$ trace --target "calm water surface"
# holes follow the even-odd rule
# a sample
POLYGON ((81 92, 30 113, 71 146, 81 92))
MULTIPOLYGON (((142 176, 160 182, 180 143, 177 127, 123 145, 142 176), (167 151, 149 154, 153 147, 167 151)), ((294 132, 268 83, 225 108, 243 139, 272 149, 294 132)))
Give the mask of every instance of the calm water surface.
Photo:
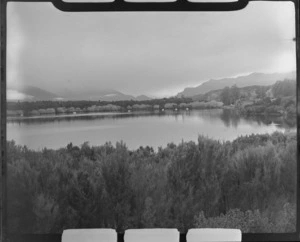
POLYGON ((80 145, 87 141, 92 145, 101 145, 110 140, 114 144, 118 141, 124 141, 130 149, 134 149, 139 147, 148 145, 156 148, 160 146, 164 147, 171 142, 177 144, 182 141, 197 141, 198 135, 203 135, 221 140, 232 140, 242 135, 262 133, 271 133, 275 131, 285 132, 286 131, 296 131, 296 122, 294 121, 288 123, 281 118, 265 118, 260 117, 252 118, 243 118, 235 114, 229 110, 203 110, 199 111, 192 111, 153 113, 96 113, 84 115, 76 115, 52 116, 9 121, 7 123, 7 140, 15 140, 17 144, 24 145, 32 149, 53 148, 57 148, 64 147, 71 142, 75 145, 80 145))

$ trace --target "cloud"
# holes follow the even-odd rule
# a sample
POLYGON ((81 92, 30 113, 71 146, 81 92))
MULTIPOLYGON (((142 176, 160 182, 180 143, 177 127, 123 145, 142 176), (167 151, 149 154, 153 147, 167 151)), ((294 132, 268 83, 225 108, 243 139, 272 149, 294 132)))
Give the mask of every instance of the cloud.
POLYGON ((34 96, 23 94, 25 93, 20 92, 16 90, 10 89, 8 89, 7 92, 7 100, 13 101, 18 100, 32 99, 33 97, 34 96))
POLYGON ((23 83, 22 77, 20 65, 21 65, 20 60, 24 46, 24 34, 23 34, 18 13, 15 8, 15 5, 11 4, 8 4, 7 11, 8 20, 7 21, 7 87, 15 87, 23 83))
POLYGON ((74 95, 93 95, 102 89, 113 89, 133 95, 173 95, 179 90, 187 86, 196 86, 208 79, 234 76, 241 73, 258 72, 277 72, 286 71, 295 68, 295 42, 288 40, 295 37, 294 11, 293 4, 288 2, 252 2, 244 9, 240 11, 228 12, 191 13, 183 12, 178 13, 170 12, 166 13, 142 12, 105 13, 101 12, 89 13, 70 13, 58 11, 51 3, 10 3, 8 5, 9 42, 8 51, 9 83, 25 84, 39 87, 62 96, 64 92, 74 95))

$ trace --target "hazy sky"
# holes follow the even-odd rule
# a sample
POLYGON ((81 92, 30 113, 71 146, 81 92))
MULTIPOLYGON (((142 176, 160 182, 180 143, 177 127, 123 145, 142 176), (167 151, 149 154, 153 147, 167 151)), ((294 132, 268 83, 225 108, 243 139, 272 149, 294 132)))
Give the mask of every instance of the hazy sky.
POLYGON ((294 5, 290 2, 252 2, 245 9, 234 12, 155 13, 151 12, 135 13, 131 12, 107 13, 100 12, 88 13, 68 13, 59 11, 50 3, 9 3, 8 5, 7 78, 8 88, 24 84, 36 86, 60 95, 65 95, 70 92, 85 95, 95 95, 97 91, 110 88, 118 90, 127 94, 137 95, 142 94, 158 96, 166 96, 175 95, 185 87, 198 85, 202 82, 211 78, 229 77, 254 72, 284 72, 296 69, 295 44, 292 40, 295 36, 294 5))

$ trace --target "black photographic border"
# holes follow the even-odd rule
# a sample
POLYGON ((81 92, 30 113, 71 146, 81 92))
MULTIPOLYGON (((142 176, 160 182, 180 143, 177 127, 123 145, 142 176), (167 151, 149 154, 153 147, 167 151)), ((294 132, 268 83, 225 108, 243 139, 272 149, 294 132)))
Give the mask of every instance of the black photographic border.
MULTIPOLYGON (((239 0, 235 2, 189 2, 186 0, 178 0, 174 2, 149 2, 126 2, 123 0, 116 0, 112 2, 71 3, 60 0, 0 0, 1 45, 1 58, 0 63, 1 69, 0 86, 1 96, 0 101, 1 123, 1 141, 0 145, 1 149, 0 182, 0 241, 7 242, 5 241, 21 242, 25 241, 36 242, 60 242, 62 234, 7 234, 7 213, 6 209, 7 205, 6 197, 7 193, 6 172, 7 172, 6 155, 6 46, 7 40, 6 36, 7 30, 6 22, 7 18, 6 11, 8 2, 51 2, 57 8, 62 11, 71 12, 93 12, 97 11, 102 12, 151 12, 155 11, 164 12, 185 12, 218 11, 236 11, 245 8, 249 2, 267 1, 272 2, 281 2, 286 1, 294 3, 295 13, 295 24, 296 60, 297 100, 297 190, 296 194, 297 200, 297 209, 296 232, 292 233, 242 233, 242 241, 300 241, 300 174, 299 151, 300 150, 299 135, 300 124, 299 120, 300 114, 300 101, 299 96, 300 92, 299 71, 299 0, 239 0)), ((124 242, 124 233, 118 233, 118 242, 124 242)), ((186 232, 180 235, 180 242, 186 242, 186 232)))

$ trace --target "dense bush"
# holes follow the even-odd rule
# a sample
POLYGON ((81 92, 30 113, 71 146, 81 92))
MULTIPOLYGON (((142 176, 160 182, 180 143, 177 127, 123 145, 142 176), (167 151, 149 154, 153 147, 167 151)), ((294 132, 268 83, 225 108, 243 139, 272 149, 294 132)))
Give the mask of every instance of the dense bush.
POLYGON ((225 214, 215 217, 206 218, 203 211, 200 212, 198 216, 195 216, 195 226, 201 228, 236 228, 241 230, 246 233, 267 233, 265 232, 274 233, 280 233, 295 232, 296 214, 296 208, 295 204, 285 203, 279 212, 276 212, 276 219, 270 220, 266 213, 262 214, 259 210, 248 210, 244 212, 239 209, 231 209, 225 214))
POLYGON ((150 147, 141 147, 136 150, 129 150, 123 142, 113 145, 109 143, 99 146, 91 146, 85 143, 80 147, 69 144, 64 148, 56 150, 44 149, 40 151, 33 151, 24 146, 18 146, 12 141, 7 142, 8 174, 8 228, 11 233, 58 233, 67 228, 111 227, 121 231, 128 228, 159 227, 176 227, 183 232, 192 227, 224 227, 241 228, 243 232, 288 232, 295 231, 296 175, 296 159, 297 143, 295 134, 276 133, 271 134, 244 136, 232 142, 221 142, 200 136, 197 142, 183 142, 178 145, 172 143, 155 151, 150 147))
POLYGON ((246 105, 243 111, 244 113, 248 114, 252 114, 256 115, 257 114, 274 115, 278 115, 280 116, 284 114, 286 116, 296 116, 296 97, 294 96, 291 96, 287 97, 282 97, 271 99, 267 97, 259 101, 254 104, 248 105, 246 105))

